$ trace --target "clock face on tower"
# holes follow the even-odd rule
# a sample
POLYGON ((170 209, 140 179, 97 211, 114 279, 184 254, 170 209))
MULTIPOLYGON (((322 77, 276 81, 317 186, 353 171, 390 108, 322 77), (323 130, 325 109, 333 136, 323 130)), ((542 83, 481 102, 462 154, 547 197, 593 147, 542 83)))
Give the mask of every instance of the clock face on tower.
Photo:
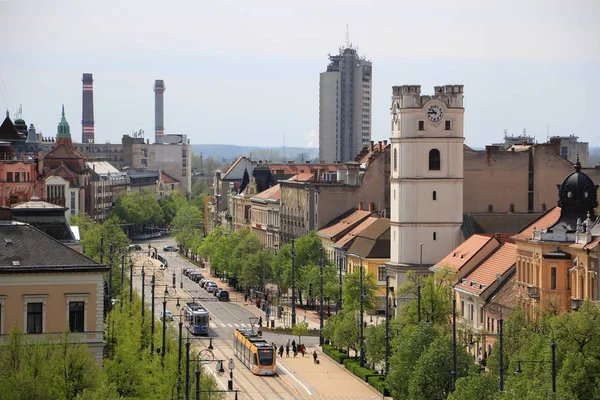
POLYGON ((442 119, 443 115, 443 111, 441 107, 435 104, 428 107, 426 113, 428 120, 433 123, 439 123, 442 119))

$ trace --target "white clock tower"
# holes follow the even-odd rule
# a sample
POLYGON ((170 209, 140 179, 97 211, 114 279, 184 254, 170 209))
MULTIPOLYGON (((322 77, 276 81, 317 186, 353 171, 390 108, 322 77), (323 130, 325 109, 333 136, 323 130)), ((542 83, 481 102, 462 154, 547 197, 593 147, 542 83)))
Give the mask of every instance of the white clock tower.
POLYGON ((431 265, 440 260, 460 244, 463 215, 463 116, 463 85, 448 85, 435 87, 433 96, 422 96, 420 85, 393 86, 391 114, 391 142, 392 146, 391 175, 391 246, 390 275, 395 277, 394 286, 402 285, 406 271, 415 269, 425 273, 431 265))

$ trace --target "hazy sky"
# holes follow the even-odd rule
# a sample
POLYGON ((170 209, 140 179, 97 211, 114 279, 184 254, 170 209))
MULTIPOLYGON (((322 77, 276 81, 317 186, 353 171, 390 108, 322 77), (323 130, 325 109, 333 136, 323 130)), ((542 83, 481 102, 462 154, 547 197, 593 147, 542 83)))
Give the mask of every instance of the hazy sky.
POLYGON ((328 53, 336 53, 345 40, 346 23, 349 27, 350 40, 373 64, 373 140, 388 139, 392 85, 421 84, 423 94, 432 94, 434 85, 465 84, 465 136, 467 145, 478 147, 502 140, 504 129, 515 135, 524 131, 545 142, 548 129, 551 135, 575 134, 592 145, 600 146, 600 0, 520 0, 374 1, 334 0, 172 1, 132 0, 113 1, 71 0, 0 0, 0 108, 13 112, 22 104, 25 122, 32 123, 47 136, 55 136, 63 102, 74 139, 81 140, 81 77, 85 71, 94 74, 94 90, 96 142, 120 142, 122 134, 143 129, 147 137, 154 138, 154 79, 165 79, 165 132, 188 134, 194 144, 209 143, 272 146, 283 145, 284 131, 287 146, 318 145, 319 73, 326 69, 328 53))

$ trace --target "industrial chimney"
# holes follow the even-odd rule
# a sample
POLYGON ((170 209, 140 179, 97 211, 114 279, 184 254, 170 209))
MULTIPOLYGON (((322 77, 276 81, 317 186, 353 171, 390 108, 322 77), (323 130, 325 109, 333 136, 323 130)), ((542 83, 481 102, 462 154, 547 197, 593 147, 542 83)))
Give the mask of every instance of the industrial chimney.
POLYGON ((155 80, 154 88, 155 96, 155 143, 161 143, 164 132, 164 100, 163 96, 165 89, 164 80, 155 80))
POLYGON ((82 81, 83 85, 82 100, 82 143, 94 143, 94 117, 93 94, 93 75, 90 73, 84 73, 82 81))

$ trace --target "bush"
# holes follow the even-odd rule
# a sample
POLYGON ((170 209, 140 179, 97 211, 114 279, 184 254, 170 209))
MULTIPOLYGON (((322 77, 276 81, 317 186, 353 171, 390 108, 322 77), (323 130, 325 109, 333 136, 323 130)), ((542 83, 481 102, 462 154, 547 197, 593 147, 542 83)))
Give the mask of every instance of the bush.
POLYGON ((345 352, 344 351, 340 351, 329 345, 323 345, 322 348, 322 352, 332 358, 339 363, 343 363, 345 359, 349 358, 345 352))
POLYGON ((374 387, 385 396, 390 396, 390 393, 387 387, 385 380, 381 375, 378 379, 373 378, 369 383, 370 385, 374 387))
POLYGON ((357 359, 355 358, 347 358, 342 361, 345 368, 351 371, 354 367, 359 365, 359 363, 357 359))
MULTIPOLYGON (((293 334, 292 329, 293 328, 285 327, 278 327, 274 328, 264 327, 262 328, 263 332, 271 332, 275 333, 291 335, 293 334)), ((301 336, 307 336, 316 337, 320 336, 320 331, 321 330, 312 328, 313 329, 309 329, 307 334, 301 336)))

